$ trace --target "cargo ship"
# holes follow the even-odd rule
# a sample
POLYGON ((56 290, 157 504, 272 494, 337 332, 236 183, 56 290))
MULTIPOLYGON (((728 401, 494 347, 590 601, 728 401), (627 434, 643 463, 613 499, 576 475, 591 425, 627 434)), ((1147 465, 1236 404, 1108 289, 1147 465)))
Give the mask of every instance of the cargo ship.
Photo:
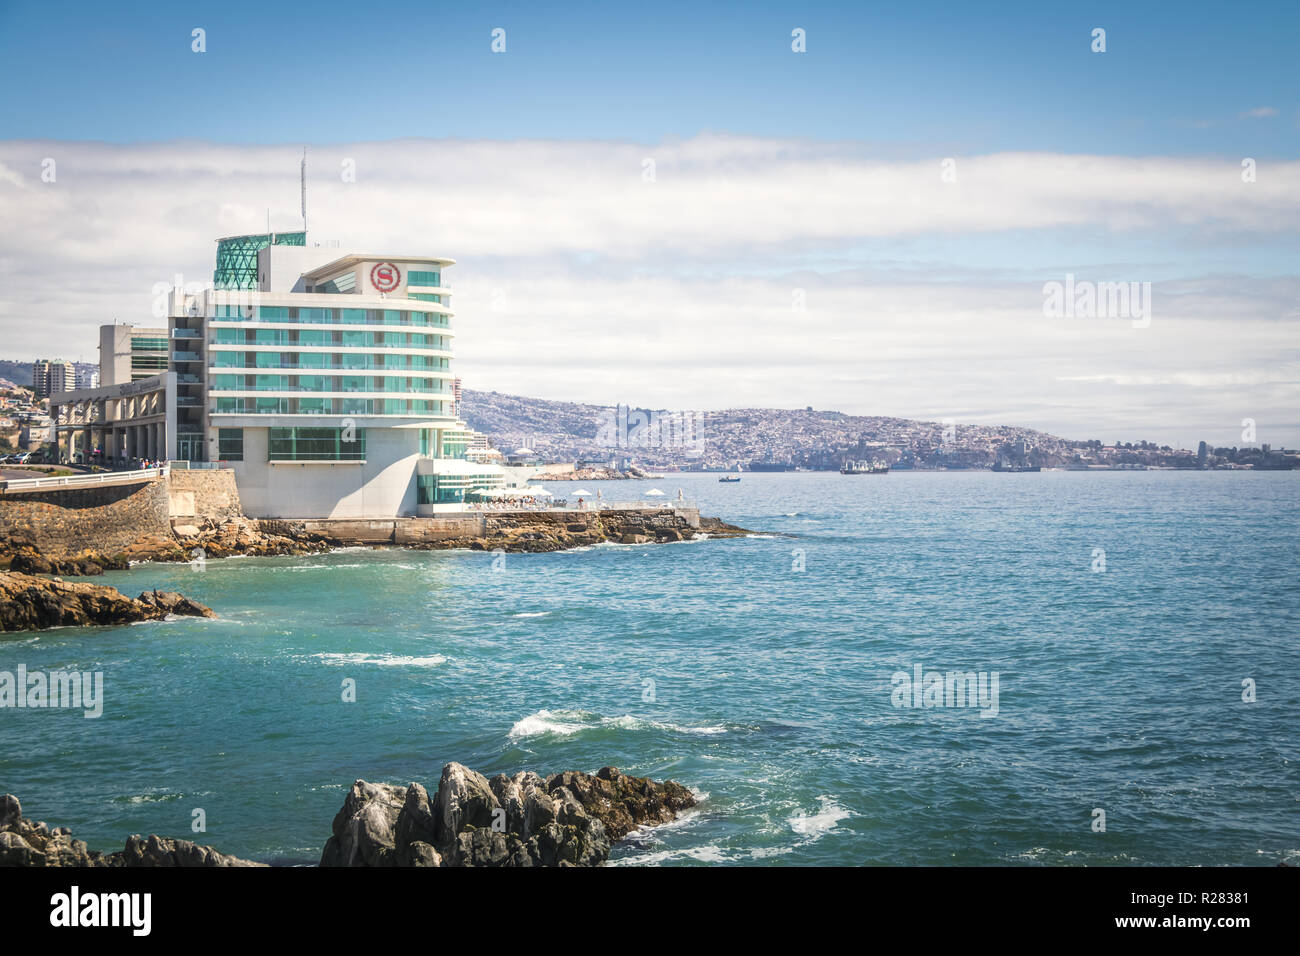
POLYGON ((868 461, 864 460, 845 460, 839 472, 844 475, 875 474, 885 474, 889 472, 889 465, 879 460, 868 461))

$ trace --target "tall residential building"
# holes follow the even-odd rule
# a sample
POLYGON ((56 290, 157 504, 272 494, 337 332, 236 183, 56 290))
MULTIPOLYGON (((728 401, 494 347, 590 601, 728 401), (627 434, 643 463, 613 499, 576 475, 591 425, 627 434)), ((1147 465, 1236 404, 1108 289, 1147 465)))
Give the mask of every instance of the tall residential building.
POLYGON ((115 324, 100 326, 99 360, 101 385, 120 385, 160 375, 169 369, 169 344, 167 328, 115 324))
POLYGON ((72 364, 61 360, 38 359, 33 365, 33 389, 38 397, 48 397, 55 394, 71 391, 75 389, 75 372, 72 364))
POLYGON ((466 493, 502 485, 501 469, 466 458, 469 430, 455 416, 450 291, 441 278, 452 259, 358 254, 339 256, 337 249, 278 241, 276 236, 247 236, 220 240, 215 288, 192 294, 175 288, 169 296, 171 363, 177 382, 175 436, 169 436, 170 457, 227 463, 233 468, 245 512, 256 517, 389 517, 463 510, 466 493))
POLYGON ((84 367, 76 370, 76 388, 77 390, 98 388, 100 383, 100 372, 92 367, 84 367))

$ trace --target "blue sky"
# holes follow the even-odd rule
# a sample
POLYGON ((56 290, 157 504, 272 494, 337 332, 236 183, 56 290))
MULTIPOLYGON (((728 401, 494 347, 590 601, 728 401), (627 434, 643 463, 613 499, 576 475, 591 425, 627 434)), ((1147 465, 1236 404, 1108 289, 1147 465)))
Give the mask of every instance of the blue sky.
POLYGON ((1300 1, 1281 3, 580 4, 64 3, 0 2, 0 267, 0 333, 5 358, 94 358, 95 326, 108 320, 146 322, 156 282, 210 278, 215 237, 298 227, 298 156, 308 146, 312 239, 357 249, 454 257, 458 368, 468 386, 559 399, 683 409, 810 405, 855 413, 1026 425, 1069 436, 1237 443, 1242 417, 1257 419, 1262 442, 1300 444, 1300 1), (1147 328, 1112 319, 1058 324, 1044 319, 1044 285, 1071 275, 1090 281, 1152 283, 1155 319, 1147 328), (206 30, 206 53, 191 52, 192 29, 206 30), (791 52, 793 29, 806 30, 807 53, 791 52), (506 53, 491 52, 493 29, 506 30, 506 53), (1106 30, 1106 53, 1092 53, 1092 30, 1106 30), (1257 182, 1242 179, 1243 157, 1258 163, 1257 182), (956 162, 954 182, 939 176, 946 157, 956 162))
POLYGON ((1012 150, 1086 151, 1118 155, 1220 153, 1258 156, 1294 155, 1300 135, 1300 71, 1296 67, 1300 3, 950 3, 946 4, 786 3, 523 4, 337 3, 56 3, 0 2, 0 62, 10 94, 0 106, 0 130, 5 138, 97 139, 116 143, 198 137, 223 142, 351 141, 413 137, 627 139, 644 142, 714 131, 750 135, 845 140, 878 144, 882 152, 931 148, 957 152, 1012 150), (790 30, 807 30, 807 54, 790 53, 790 30), (1107 29, 1107 53, 1090 52, 1092 28, 1107 29), (490 52, 490 30, 507 30, 507 53, 490 52), (207 30, 207 53, 190 52, 193 27, 207 30), (1239 116, 1263 105, 1280 111, 1269 122, 1239 116))

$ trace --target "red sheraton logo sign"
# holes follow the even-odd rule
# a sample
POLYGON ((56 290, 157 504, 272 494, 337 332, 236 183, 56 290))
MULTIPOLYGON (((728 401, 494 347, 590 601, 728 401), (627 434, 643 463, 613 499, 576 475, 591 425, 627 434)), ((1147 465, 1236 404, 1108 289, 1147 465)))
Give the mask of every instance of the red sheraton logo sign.
POLYGON ((393 292, 401 283, 401 274, 399 268, 394 264, 385 262, 376 264, 370 272, 370 280, 373 287, 377 290, 384 293, 393 292))

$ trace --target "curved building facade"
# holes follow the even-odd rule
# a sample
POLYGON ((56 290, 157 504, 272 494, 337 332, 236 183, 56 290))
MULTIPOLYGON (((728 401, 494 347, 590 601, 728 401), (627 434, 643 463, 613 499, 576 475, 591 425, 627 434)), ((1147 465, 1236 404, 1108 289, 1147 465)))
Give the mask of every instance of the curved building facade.
POLYGON ((257 289, 220 288, 193 295, 174 292, 172 311, 173 367, 178 374, 178 456, 221 463, 234 469, 245 513, 260 517, 389 517, 463 510, 465 493, 502 484, 500 470, 465 459, 465 425, 456 419, 451 294, 441 275, 454 261, 445 258, 345 255, 324 248, 268 243, 257 251, 257 289))

